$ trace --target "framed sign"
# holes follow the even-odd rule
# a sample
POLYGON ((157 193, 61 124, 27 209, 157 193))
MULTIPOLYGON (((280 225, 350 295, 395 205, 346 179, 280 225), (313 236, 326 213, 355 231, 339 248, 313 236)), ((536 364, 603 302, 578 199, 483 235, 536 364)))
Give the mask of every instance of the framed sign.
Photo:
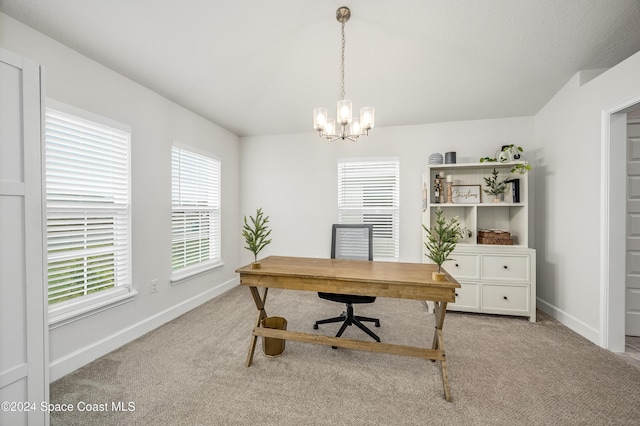
POLYGON ((480 203, 481 199, 481 185, 452 185, 452 202, 456 204, 473 204, 480 203))

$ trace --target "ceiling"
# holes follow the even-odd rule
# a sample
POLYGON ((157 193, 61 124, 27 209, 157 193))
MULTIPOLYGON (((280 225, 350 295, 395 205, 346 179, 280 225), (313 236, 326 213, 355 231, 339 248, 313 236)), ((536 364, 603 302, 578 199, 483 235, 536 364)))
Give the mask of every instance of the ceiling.
POLYGON ((340 94, 340 25, 335 18, 336 8, 345 5, 351 8, 351 19, 346 25, 346 98, 353 100, 354 111, 365 105, 376 107, 376 127, 533 115, 578 71, 586 69, 609 68, 640 50, 640 0, 289 0, 0 0, 0 11, 16 19, 241 136, 311 132, 313 107, 326 106, 335 117, 335 104, 340 94))

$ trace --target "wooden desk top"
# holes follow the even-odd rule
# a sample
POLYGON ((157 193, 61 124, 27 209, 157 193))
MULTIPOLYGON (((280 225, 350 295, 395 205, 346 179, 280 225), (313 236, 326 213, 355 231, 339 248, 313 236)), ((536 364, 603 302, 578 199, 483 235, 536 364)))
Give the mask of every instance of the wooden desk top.
POLYGON ((455 302, 455 289, 461 286, 454 278, 447 274, 447 281, 434 281, 430 274, 437 269, 437 265, 431 264, 389 262, 376 262, 352 260, 271 256, 261 260, 261 269, 252 269, 250 264, 236 270, 240 274, 241 285, 250 286, 282 288, 297 290, 353 294, 386 297, 451 302, 455 302))

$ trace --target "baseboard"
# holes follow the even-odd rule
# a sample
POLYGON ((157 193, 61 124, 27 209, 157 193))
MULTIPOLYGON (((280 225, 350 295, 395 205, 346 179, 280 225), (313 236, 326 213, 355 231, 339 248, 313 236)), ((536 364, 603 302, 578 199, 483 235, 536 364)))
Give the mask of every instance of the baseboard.
POLYGON ((553 318, 570 329, 589 340, 600 347, 600 334, 599 330, 589 325, 553 305, 537 297, 537 308, 553 318))
POLYGON ((204 292, 128 327, 112 335, 83 348, 58 359, 50 361, 49 377, 52 382, 68 374, 102 356, 138 338, 160 326, 178 317, 229 290, 239 285, 239 278, 237 277, 204 292))

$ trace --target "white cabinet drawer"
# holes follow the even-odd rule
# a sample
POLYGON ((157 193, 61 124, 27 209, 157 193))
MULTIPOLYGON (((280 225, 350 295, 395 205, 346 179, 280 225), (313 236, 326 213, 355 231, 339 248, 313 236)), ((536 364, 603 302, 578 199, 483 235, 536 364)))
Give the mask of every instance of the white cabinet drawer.
POLYGON ((530 287, 525 285, 517 286, 490 284, 482 284, 482 309, 497 310, 507 313, 507 312, 520 313, 529 311, 529 299, 530 287))
POLYGON ((530 257, 526 255, 482 255, 482 279, 493 280, 520 281, 530 282, 530 257))
POLYGON ((462 254, 452 253, 452 259, 448 260, 443 263, 445 270, 457 280, 466 279, 479 279, 479 256, 472 254, 462 254))
POLYGON ((456 289, 456 302, 448 305, 449 306, 455 308, 472 308, 476 309, 480 307, 479 298, 479 284, 473 283, 461 283, 461 288, 456 289))

